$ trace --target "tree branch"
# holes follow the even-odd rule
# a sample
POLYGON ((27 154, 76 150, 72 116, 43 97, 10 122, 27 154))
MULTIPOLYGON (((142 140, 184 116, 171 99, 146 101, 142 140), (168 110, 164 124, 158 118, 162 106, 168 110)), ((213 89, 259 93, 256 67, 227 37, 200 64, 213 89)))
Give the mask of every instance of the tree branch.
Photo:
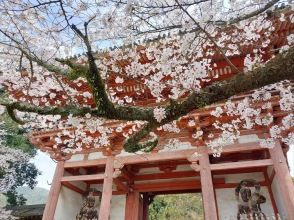
MULTIPOLYGON (((86 78, 92 90, 93 95, 97 108, 106 115, 110 116, 114 113, 115 107, 114 109, 114 104, 110 101, 106 92, 105 85, 97 67, 90 43, 87 35, 84 35, 75 25, 71 25, 72 29, 79 35, 84 42, 87 48, 87 52, 89 67, 89 71, 86 72, 86 78)), ((87 28, 87 25, 85 25, 85 28, 87 28)))
POLYGON ((8 112, 12 119, 19 123, 23 124, 22 123, 19 119, 17 119, 14 113, 14 110, 19 110, 17 111, 24 112, 35 113, 41 115, 60 115, 64 117, 69 115, 76 116, 83 116, 88 113, 89 113, 96 116, 103 117, 103 115, 99 115, 99 113, 94 109, 86 107, 69 106, 59 107, 41 107, 31 104, 27 103, 15 102, 11 102, 4 100, 0 100, 0 105, 4 106, 6 107, 8 112))
POLYGON ((141 150, 142 151, 149 152, 154 149, 157 145, 158 143, 158 139, 156 138, 152 138, 146 141, 142 142, 140 142, 141 140, 149 135, 151 131, 157 127, 157 124, 155 123, 147 123, 143 128, 127 139, 125 140, 124 145, 124 149, 128 152, 136 152, 141 150))
POLYGON ((244 20, 249 19, 258 15, 264 12, 273 6, 280 1, 278 0, 273 0, 269 2, 264 6, 264 7, 250 13, 240 17, 238 17, 234 19, 227 21, 229 22, 224 22, 224 24, 234 24, 244 20))
MULTIPOLYGON (((127 152, 135 152, 142 149, 146 146, 143 144, 139 144, 139 141, 146 137, 149 133, 153 129, 177 119, 182 116, 186 115, 190 112, 218 102, 223 101, 237 94, 260 88, 264 86, 285 80, 294 80, 294 48, 290 48, 287 52, 278 55, 270 61, 263 67, 260 67, 252 71, 245 74, 238 74, 226 80, 220 82, 216 82, 211 85, 204 88, 199 93, 193 92, 182 102, 174 102, 166 106, 165 105, 166 117, 160 123, 154 122, 150 122, 138 132, 127 140, 126 141, 124 147, 127 152)), ((145 115, 152 114, 152 118, 154 118, 153 114, 153 110, 149 110, 149 112, 145 115)), ((129 107, 125 107, 121 111, 125 110, 129 107)))
POLYGON ((7 33, 1 29, 0 28, 0 33, 1 33, 9 39, 16 45, 8 45, 17 49, 30 60, 38 64, 38 65, 43 67, 49 71, 61 75, 65 75, 67 74, 67 70, 62 69, 52 64, 49 64, 45 61, 32 54, 29 50, 29 48, 27 52, 23 47, 22 43, 15 39, 7 33))
POLYGON ((174 0, 176 1, 178 5, 181 9, 195 24, 207 37, 215 46, 217 50, 221 53, 226 61, 230 66, 230 67, 238 73, 241 73, 239 69, 232 63, 230 59, 226 56, 224 51, 223 50, 217 43, 209 33, 203 28, 201 26, 190 14, 178 1, 179 0, 174 0))

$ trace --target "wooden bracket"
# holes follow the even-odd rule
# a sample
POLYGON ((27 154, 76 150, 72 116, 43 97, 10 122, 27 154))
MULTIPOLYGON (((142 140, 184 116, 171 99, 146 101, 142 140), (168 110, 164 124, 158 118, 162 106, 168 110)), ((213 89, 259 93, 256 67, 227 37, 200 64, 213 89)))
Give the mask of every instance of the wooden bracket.
POLYGON ((124 164, 120 161, 117 159, 115 159, 114 162, 114 167, 113 178, 116 178, 121 175, 122 171, 121 170, 124 166, 124 164))
POLYGON ((190 167, 197 172, 201 171, 200 170, 199 159, 200 156, 201 158, 201 154, 200 154, 197 152, 194 153, 187 157, 187 159, 190 163, 191 161, 191 163, 190 167))

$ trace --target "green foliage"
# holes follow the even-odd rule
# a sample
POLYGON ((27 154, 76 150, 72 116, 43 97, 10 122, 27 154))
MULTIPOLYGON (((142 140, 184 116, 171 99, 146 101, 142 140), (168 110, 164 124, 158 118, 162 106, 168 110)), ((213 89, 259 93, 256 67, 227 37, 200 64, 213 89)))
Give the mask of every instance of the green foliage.
POLYGON ((201 194, 197 194, 193 193, 193 194, 166 195, 159 195, 155 197, 153 202, 149 205, 149 219, 152 220, 204 220, 201 194))
POLYGON ((64 65, 66 65, 71 68, 70 69, 66 74, 69 79, 74 80, 80 77, 85 78, 86 78, 86 75, 89 70, 89 69, 88 65, 84 65, 75 63, 73 60, 67 59, 54 59, 64 65))
MULTIPOLYGON (((49 191, 46 189, 40 187, 36 187, 33 189, 29 188, 31 187, 24 186, 16 189, 17 194, 21 195, 26 199, 26 203, 27 205, 44 204, 46 203, 49 191)), ((4 195, 0 195, 0 207, 3 207, 7 205, 8 204, 7 200, 8 200, 4 195)))
POLYGON ((26 203, 26 199, 22 194, 18 194, 15 189, 9 191, 5 194, 7 198, 7 204, 11 205, 12 206, 21 205, 25 205, 26 203))
POLYGON ((15 149, 19 149, 29 154, 33 157, 36 153, 36 149, 31 144, 27 138, 22 134, 24 134, 23 130, 19 128, 19 125, 10 118, 8 114, 4 113, 5 114, 0 115, 0 121, 4 124, 0 124, 0 128, 6 131, 7 135, 1 138, 5 140, 7 146, 15 149))
MULTIPOLYGON (((29 162, 16 163, 11 160, 11 168, 15 170, 16 175, 15 178, 15 182, 11 189, 4 194, 7 198, 7 205, 23 205, 27 202, 23 195, 18 193, 16 189, 21 186, 26 185, 32 189, 36 184, 36 177, 40 174, 35 165, 29 162)), ((4 144, 8 147, 20 150, 28 154, 33 158, 36 154, 36 150, 30 143, 27 138, 23 135, 23 131, 19 128, 18 124, 11 119, 5 112, 4 114, 0 115, 0 121, 5 123, 0 124, 0 128, 6 131, 7 134, 5 136, 1 137, 4 142, 4 144)), ((4 174, 5 173, 0 173, 0 179, 4 174)))
POLYGON ((69 71, 68 76, 69 79, 74 80, 80 77, 81 77, 85 78, 87 70, 88 71, 89 71, 88 66, 83 66, 79 65, 81 66, 76 66, 69 71))

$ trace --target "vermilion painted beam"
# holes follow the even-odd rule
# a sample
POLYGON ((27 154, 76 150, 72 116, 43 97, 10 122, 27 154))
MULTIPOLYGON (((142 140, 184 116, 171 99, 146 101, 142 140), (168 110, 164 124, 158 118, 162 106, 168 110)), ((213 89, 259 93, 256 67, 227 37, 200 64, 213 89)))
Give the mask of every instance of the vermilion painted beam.
POLYGON ((113 180, 114 184, 116 185, 118 190, 123 191, 127 193, 128 191, 128 187, 119 179, 117 178, 113 180))
POLYGON ((288 219, 294 219, 294 187, 287 163, 286 159, 283 152, 280 142, 276 142, 275 147, 270 149, 269 150, 271 158, 272 158, 275 171, 275 175, 283 198, 285 207, 287 211, 288 217, 288 219))
POLYGON ((74 185, 68 182, 62 182, 62 185, 80 194, 84 195, 85 193, 85 191, 74 185))
POLYGON ((200 150, 201 157, 200 155, 199 160, 200 171, 201 187, 202 193, 204 212, 205 220, 218 220, 216 204, 216 200, 215 200, 213 183, 211 171, 208 151, 206 147, 202 147, 200 150))
POLYGON ((71 168, 78 167, 78 168, 82 167, 101 166, 105 166, 106 162, 106 158, 99 158, 101 159, 96 159, 84 161, 83 160, 79 161, 68 161, 66 162, 64 167, 67 168, 71 168))
POLYGON ((181 178, 192 177, 199 176, 199 173, 197 173, 194 171, 173 171, 175 172, 163 173, 145 174, 139 175, 135 175, 133 179, 135 181, 151 180, 164 179, 181 178))
POLYGON ((64 161, 59 161, 56 167, 54 176, 52 182, 52 183, 44 211, 42 220, 53 220, 57 204, 60 191, 61 187, 61 178, 63 177, 64 173, 64 161))
POLYGON ((108 156, 107 158, 105 170, 105 176, 103 184, 102 198, 100 207, 99 216, 99 220, 109 220, 110 212, 111 201, 112 195, 113 175, 114 167, 114 156, 108 156))
MULTIPOLYGON (((261 160, 255 160, 235 162, 220 163, 214 164, 210 164, 211 171, 215 174, 230 174, 234 173, 255 172, 264 172, 264 168, 268 166, 273 164, 272 159, 265 159, 261 160)), ((124 172, 122 172, 123 177, 128 180, 132 179, 134 181, 142 181, 158 179, 168 179, 183 178, 199 176, 199 173, 192 171, 173 171, 175 172, 149 174, 133 175, 131 177, 124 172)), ((89 183, 99 183, 101 184, 105 174, 96 174, 94 175, 90 175, 68 176, 64 177, 60 180, 63 182, 74 181, 86 181, 89 183)), ((117 179, 115 184, 119 184, 117 179)), ((123 188, 120 189, 127 189, 121 185, 123 188)))
POLYGON ((264 167, 268 166, 273 165, 273 163, 272 159, 264 159, 262 160, 255 160, 236 162, 232 162, 215 164, 211 164, 210 167, 212 171, 222 170, 233 169, 237 169, 251 167, 264 167))
MULTIPOLYGON (((140 164, 148 162, 148 163, 155 162, 160 162, 172 160, 178 160, 185 159, 197 151, 197 150, 196 146, 195 149, 180 150, 176 151, 166 152, 160 152, 156 153, 146 154, 143 156, 139 155, 123 156, 116 156, 116 158, 120 160, 124 165, 135 164, 140 164)), ((251 142, 253 143, 239 144, 237 143, 230 146, 226 146, 223 150, 222 152, 223 154, 235 152, 243 152, 257 150, 263 150, 265 149, 260 147, 259 142, 251 142)), ((85 161, 66 162, 65 164, 65 168, 81 167, 100 166, 104 166, 106 162, 106 158, 100 158, 102 159, 97 159, 85 161)), ((212 154, 212 150, 207 153, 212 154)))
POLYGON ((166 191, 180 190, 189 189, 197 189, 201 188, 201 185, 199 180, 196 180, 192 181, 175 181, 167 182, 161 183, 163 182, 155 183, 147 183, 135 184, 131 187, 135 190, 133 191, 142 192, 147 192, 166 191))
POLYGON ((114 191, 113 190, 112 195, 125 195, 128 194, 124 191, 114 191))
MULTIPOLYGON (((178 190, 193 189, 200 189, 201 187, 201 185, 200 180, 195 180, 187 180, 175 181, 175 180, 167 182, 149 183, 144 183, 136 184, 132 185, 132 189, 139 192, 147 192, 166 191, 178 190)), ((213 182, 216 184, 223 184, 225 183, 225 179, 223 178, 218 178, 213 180, 213 182)))
POLYGON ((212 171, 213 175, 217 175, 232 174, 247 173, 260 172, 264 172, 264 171, 266 167, 247 167, 249 168, 245 167, 247 168, 230 169, 226 170, 220 170, 212 171))
POLYGON ((94 174, 92 175, 86 175, 70 176, 66 176, 61 178, 61 182, 65 182, 78 181, 84 181, 97 180, 101 180, 105 178, 105 174, 94 174))
POLYGON ((126 170, 124 167, 121 171, 121 176, 127 180, 127 181, 132 182, 134 177, 134 175, 126 170))

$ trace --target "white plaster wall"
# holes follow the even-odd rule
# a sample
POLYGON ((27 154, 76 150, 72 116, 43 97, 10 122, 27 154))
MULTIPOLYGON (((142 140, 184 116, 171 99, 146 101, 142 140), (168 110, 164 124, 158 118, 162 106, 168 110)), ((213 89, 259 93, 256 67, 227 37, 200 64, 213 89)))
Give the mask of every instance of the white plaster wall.
POLYGON ((125 212, 126 196, 124 195, 115 195, 112 197, 111 204, 111 209, 110 220, 123 220, 125 216, 125 212))
POLYGON ((82 195, 71 190, 65 187, 62 187, 59 196, 57 206, 55 213, 54 220, 75 220, 77 213, 79 212, 83 202, 82 195))
MULTIPOLYGON (((275 176, 272 183, 272 190, 274 197, 279 213, 281 217, 285 217, 283 219, 287 218, 287 212, 285 208, 284 202, 282 197, 279 185, 277 181, 277 179, 275 176)), ((294 213, 294 210, 293 211, 294 213)))
POLYGON ((246 179, 253 179, 259 182, 262 181, 264 181, 264 176, 262 172, 257 172, 253 173, 247 173, 235 174, 219 175, 215 175, 212 177, 217 178, 225 178, 226 183, 238 183, 243 180, 246 179))
POLYGON ((103 154, 102 152, 92 152, 94 153, 90 153, 88 156, 88 160, 98 159, 105 158, 106 158, 103 154))
POLYGON ((159 152, 163 152, 176 151, 190 149, 195 149, 195 146, 191 145, 191 143, 189 142, 180 142, 174 146, 171 147, 173 148, 167 147, 166 147, 161 150, 159 150, 159 152))
MULTIPOLYGON (((62 187, 58 200, 57 207, 55 213, 54 220, 75 220, 78 213, 83 203, 83 199, 81 195, 65 187, 62 187)), ((125 215, 125 210, 126 196, 124 195, 114 195, 112 196, 111 205, 111 211, 110 220, 123 220, 125 215)), ((91 185, 91 188, 96 188, 100 190, 102 189, 101 185, 91 185)), ((98 200, 95 204, 95 208, 96 206, 98 211, 99 209, 99 201, 98 200)))
MULTIPOLYGON (((236 219, 237 211, 238 210, 237 206, 237 202, 235 198, 235 188, 227 188, 225 189, 216 189, 216 197, 219 215, 220 220, 235 219, 236 219)), ((268 191, 266 187, 261 187, 261 194, 265 196, 266 198, 266 203, 262 204, 261 203, 261 208, 264 213, 268 215, 270 215, 274 213, 272 206, 272 205, 268 191)), ((253 191, 254 189, 255 188, 250 189, 253 191)))
POLYGON ((238 140, 240 144, 245 143, 256 142, 260 140, 257 135, 253 134, 249 135, 244 135, 240 136, 238 140))
POLYGON ((74 156, 73 154, 69 160, 68 159, 69 162, 78 161, 82 161, 84 157, 84 154, 74 154, 74 156))
MULTIPOLYGON (((176 171, 193 171, 193 170, 190 165, 178 165, 176 169, 176 171)), ((196 176, 196 171, 195 174, 196 176)))
MULTIPOLYGON (((111 207, 110 216, 110 220, 123 220, 125 215, 125 211, 126 195, 113 195, 111 201, 111 207)), ((102 191, 103 187, 102 184, 91 184, 90 188, 96 189, 100 191, 102 191)), ((100 205, 98 204, 94 204, 98 206, 100 205)), ((114 189, 114 186, 113 187, 114 189)), ((98 207, 97 208, 98 210, 98 207)))

